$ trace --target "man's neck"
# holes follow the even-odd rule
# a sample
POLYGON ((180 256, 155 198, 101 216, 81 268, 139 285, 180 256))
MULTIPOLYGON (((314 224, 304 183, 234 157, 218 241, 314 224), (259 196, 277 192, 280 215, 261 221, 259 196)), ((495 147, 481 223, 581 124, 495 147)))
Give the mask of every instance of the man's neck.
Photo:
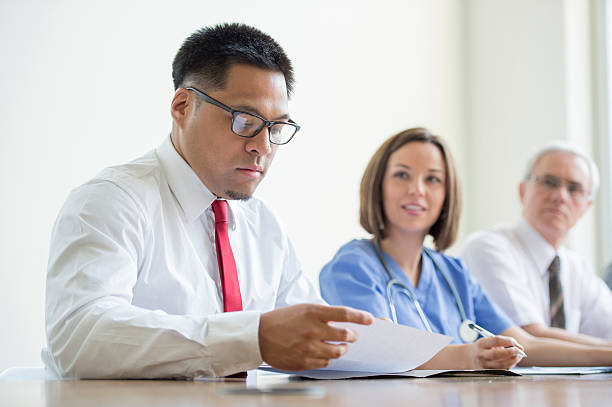
POLYGON ((565 235, 559 236, 558 231, 543 229, 545 228, 539 228, 531 223, 529 220, 527 220, 528 224, 549 244, 557 251, 563 242, 565 235))

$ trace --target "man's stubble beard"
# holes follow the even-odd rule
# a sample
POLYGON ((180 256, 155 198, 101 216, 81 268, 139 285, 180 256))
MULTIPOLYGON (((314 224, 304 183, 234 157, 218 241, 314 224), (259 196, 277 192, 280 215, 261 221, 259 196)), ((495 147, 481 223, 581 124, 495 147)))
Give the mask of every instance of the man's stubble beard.
POLYGON ((251 198, 253 194, 247 194, 231 190, 227 190, 223 192, 229 199, 234 200, 247 200, 251 198))

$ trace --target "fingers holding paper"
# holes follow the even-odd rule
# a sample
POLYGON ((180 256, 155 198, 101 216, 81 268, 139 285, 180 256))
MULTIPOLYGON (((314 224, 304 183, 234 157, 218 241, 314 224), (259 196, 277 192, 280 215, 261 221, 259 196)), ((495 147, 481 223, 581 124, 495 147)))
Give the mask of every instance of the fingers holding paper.
POLYGON ((275 310, 261 315, 259 330, 259 345, 262 358, 265 362, 278 369, 294 371, 315 369, 327 366, 331 360, 342 356, 348 349, 346 343, 328 343, 331 342, 354 342, 357 338, 357 334, 349 328, 332 326, 328 322, 350 322, 359 324, 368 325, 373 322, 372 314, 346 307, 334 307, 311 304, 301 304, 275 310))

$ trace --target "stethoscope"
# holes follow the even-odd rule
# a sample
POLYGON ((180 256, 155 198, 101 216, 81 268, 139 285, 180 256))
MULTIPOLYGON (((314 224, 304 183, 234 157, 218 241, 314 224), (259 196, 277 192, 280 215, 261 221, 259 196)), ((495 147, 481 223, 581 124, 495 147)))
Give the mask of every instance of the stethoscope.
MULTIPOLYGON (((379 244, 379 240, 375 239, 374 243, 378 257, 388 276, 389 280, 386 285, 386 294, 390 307, 393 321, 397 324, 397 314, 392 287, 397 286, 399 292, 407 296, 414 304, 417 312, 427 331, 433 332, 429 322, 421 306, 411 288, 393 277, 388 267, 379 244)), ((462 320, 459 329, 459 337, 466 343, 473 343, 480 335, 469 326, 474 322, 467 318, 462 302, 454 285, 444 270, 431 253, 429 248, 423 248, 425 254, 433 263, 435 268, 443 277, 447 283, 453 295, 462 320)))

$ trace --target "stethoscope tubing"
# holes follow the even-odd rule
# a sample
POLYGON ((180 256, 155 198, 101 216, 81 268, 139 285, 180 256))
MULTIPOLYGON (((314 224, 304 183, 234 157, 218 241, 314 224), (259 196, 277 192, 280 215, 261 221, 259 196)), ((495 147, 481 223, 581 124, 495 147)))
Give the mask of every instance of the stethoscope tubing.
MULTIPOLYGON (((390 307, 393 321, 397 324, 397 315, 392 288, 394 286, 399 286, 398 291, 407 296, 414 304, 420 318, 428 331, 432 332, 429 322, 412 290, 405 284, 394 278, 389 269, 384 258, 378 239, 375 239, 375 246, 377 254, 389 279, 386 285, 386 294, 390 307)), ((423 251, 432 261, 436 270, 441 274, 447 283, 453 295, 463 323, 468 321, 466 313, 456 288, 450 278, 431 253, 429 248, 424 248, 423 251)))

